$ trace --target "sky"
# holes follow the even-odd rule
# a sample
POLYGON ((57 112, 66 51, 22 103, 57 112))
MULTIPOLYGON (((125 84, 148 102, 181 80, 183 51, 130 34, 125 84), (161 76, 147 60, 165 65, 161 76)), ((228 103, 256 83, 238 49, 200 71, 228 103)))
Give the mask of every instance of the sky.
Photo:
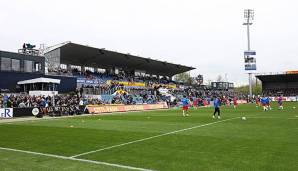
POLYGON ((243 51, 247 49, 246 27, 242 25, 244 21, 243 16, 244 9, 254 9, 255 15, 251 31, 251 49, 256 51, 257 67, 257 73, 279 72, 290 70, 298 70, 298 9, 298 1, 291 0, 191 0, 73 0, 0 0, 0 50, 16 52, 24 42, 38 45, 43 44, 50 46, 67 41, 76 43, 140 56, 190 66, 198 69, 191 71, 192 77, 202 73, 205 80, 216 80, 219 75, 238 85, 248 84, 248 77, 244 69, 243 51))

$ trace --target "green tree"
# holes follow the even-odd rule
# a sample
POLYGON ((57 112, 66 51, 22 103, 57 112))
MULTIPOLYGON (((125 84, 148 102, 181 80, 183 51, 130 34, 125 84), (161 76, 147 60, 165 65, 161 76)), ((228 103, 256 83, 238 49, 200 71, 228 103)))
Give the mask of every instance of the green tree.
MULTIPOLYGON (((260 81, 256 79, 253 79, 252 82, 252 92, 254 95, 258 95, 262 94, 262 86, 260 81)), ((243 85, 245 86, 240 86, 235 88, 235 91, 243 94, 249 94, 249 85, 243 85)))
POLYGON ((194 79, 189 75, 191 74, 187 72, 183 72, 185 73, 182 73, 175 75, 174 79, 175 81, 184 83, 190 85, 194 83, 194 79))

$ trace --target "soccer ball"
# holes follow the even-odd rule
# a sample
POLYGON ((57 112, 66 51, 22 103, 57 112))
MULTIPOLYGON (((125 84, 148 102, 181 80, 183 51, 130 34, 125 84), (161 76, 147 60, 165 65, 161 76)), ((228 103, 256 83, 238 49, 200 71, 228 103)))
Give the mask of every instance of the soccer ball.
POLYGON ((243 117, 240 119, 245 120, 246 120, 246 117, 243 117))

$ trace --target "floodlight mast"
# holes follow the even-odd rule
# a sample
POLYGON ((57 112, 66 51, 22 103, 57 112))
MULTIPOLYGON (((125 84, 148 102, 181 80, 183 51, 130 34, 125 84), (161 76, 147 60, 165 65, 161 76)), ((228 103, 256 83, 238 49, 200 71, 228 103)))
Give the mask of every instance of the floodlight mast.
MULTIPOLYGON (((244 12, 244 16, 245 22, 242 24, 247 26, 247 47, 248 49, 246 50, 250 51, 251 50, 250 45, 250 28, 249 26, 253 24, 252 21, 254 18, 254 10, 250 9, 245 9, 244 12)), ((253 98, 252 97, 252 74, 251 72, 247 74, 249 74, 249 99, 253 98)))

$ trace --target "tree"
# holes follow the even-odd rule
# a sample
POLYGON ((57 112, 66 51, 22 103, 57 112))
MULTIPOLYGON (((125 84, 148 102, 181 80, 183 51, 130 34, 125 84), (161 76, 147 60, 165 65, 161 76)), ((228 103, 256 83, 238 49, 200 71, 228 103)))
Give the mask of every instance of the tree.
MULTIPOLYGON (((262 93, 262 86, 260 81, 254 78, 252 80, 252 94, 257 95, 263 94, 262 93)), ((245 86, 236 87, 235 90, 236 91, 243 94, 249 94, 249 85, 243 85, 245 86)))
POLYGON ((223 77, 220 75, 218 75, 216 80, 218 81, 216 82, 223 82, 223 77))
POLYGON ((192 83, 193 85, 194 80, 190 75, 189 73, 185 72, 183 73, 182 73, 175 75, 174 80, 178 82, 180 82, 191 85, 192 83))

